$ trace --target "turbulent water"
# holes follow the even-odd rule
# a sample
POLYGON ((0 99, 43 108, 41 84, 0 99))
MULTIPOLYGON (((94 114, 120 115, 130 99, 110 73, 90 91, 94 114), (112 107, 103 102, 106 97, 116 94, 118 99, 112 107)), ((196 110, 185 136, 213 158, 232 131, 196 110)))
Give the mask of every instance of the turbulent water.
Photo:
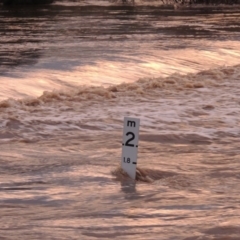
POLYGON ((240 240, 240 232, 240 84, 240 9, 236 6, 203 6, 195 7, 163 6, 157 1, 135 1, 135 6, 130 3, 122 5, 121 1, 58 1, 49 6, 33 7, 1 7, 0 12, 0 130, 0 239, 95 239, 240 240), (138 177, 136 181, 131 180, 120 168, 122 129, 124 116, 136 117, 141 119, 138 158, 138 177))

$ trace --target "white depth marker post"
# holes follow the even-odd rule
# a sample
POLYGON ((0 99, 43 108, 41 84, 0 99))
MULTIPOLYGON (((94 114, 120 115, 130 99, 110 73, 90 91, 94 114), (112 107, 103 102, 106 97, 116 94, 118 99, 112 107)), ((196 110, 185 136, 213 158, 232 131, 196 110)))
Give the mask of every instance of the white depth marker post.
POLYGON ((124 171, 133 179, 135 180, 136 175, 137 157, 138 149, 139 129, 140 124, 140 120, 141 119, 124 117, 123 139, 122 146, 122 153, 121 166, 124 171))

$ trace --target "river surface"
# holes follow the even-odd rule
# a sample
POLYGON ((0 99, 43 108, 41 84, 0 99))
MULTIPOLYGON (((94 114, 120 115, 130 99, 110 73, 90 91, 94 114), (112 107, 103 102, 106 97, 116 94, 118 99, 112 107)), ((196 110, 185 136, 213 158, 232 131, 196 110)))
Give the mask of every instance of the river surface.
POLYGON ((91 239, 194 240, 240 240, 240 35, 240 6, 162 6, 159 1, 135 1, 135 6, 129 2, 124 5, 119 1, 90 0, 68 1, 62 0, 50 5, 38 7, 0 7, 0 195, 0 239, 9 240, 30 239, 63 240, 76 239, 87 240, 91 239), (123 120, 124 116, 140 118, 140 130, 137 167, 142 176, 136 180, 132 180, 120 170, 123 120))

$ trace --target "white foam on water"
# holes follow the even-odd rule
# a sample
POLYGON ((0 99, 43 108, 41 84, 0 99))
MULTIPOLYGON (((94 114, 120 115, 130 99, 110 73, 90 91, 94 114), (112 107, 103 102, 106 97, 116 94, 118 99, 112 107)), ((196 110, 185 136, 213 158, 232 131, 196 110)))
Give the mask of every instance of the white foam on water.
POLYGON ((175 74, 165 78, 152 78, 142 79, 134 83, 126 83, 106 88, 100 87, 86 87, 88 86, 77 87, 73 90, 46 92, 41 96, 37 98, 25 98, 18 100, 11 99, 0 102, 0 113, 3 120, 1 123, 1 129, 2 139, 9 138, 18 140, 23 139, 32 139, 39 140, 43 138, 51 138, 59 136, 73 136, 79 132, 86 132, 94 134, 98 132, 120 131, 122 127, 122 121, 124 116, 129 116, 136 117, 141 119, 141 131, 147 133, 158 134, 167 136, 173 134, 178 137, 194 134, 201 137, 206 141, 215 138, 229 137, 231 136, 235 137, 240 135, 239 126, 240 121, 239 106, 240 98, 239 87, 240 66, 224 67, 201 72, 194 74, 183 75, 175 74))
MULTIPOLYGON (((131 83, 136 81, 140 78, 167 77, 177 72, 183 74, 196 73, 200 71, 206 70, 221 66, 231 66, 239 63, 240 53, 240 47, 239 42, 233 41, 215 41, 212 47, 210 42, 206 40, 198 40, 198 49, 194 49, 194 46, 191 47, 191 42, 181 40, 185 46, 189 44, 188 48, 165 50, 144 50, 143 54, 145 58, 139 59, 140 56, 124 57, 124 61, 119 60, 95 60, 94 64, 90 64, 80 65, 77 59, 72 66, 68 61, 60 58, 59 62, 50 58, 45 62, 47 60, 41 60, 36 64, 34 69, 24 69, 5 76, 1 76, 0 81, 1 85, 0 100, 11 98, 22 98, 27 96, 36 97, 40 96, 45 91, 49 91, 65 89, 74 89, 78 86, 86 85, 87 86, 100 86, 107 87, 113 85, 117 85, 123 82, 131 83)), ((142 49, 148 49, 148 44, 141 43, 142 49)))

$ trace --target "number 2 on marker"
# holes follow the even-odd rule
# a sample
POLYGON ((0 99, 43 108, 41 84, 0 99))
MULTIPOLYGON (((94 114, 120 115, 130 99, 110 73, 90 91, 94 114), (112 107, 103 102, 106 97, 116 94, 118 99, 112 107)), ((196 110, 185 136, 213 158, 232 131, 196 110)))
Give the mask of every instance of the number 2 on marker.
POLYGON ((135 136, 136 135, 132 132, 128 132, 127 131, 126 136, 131 135, 131 139, 130 137, 126 142, 125 146, 134 147, 134 144, 129 143, 134 140, 135 136))

